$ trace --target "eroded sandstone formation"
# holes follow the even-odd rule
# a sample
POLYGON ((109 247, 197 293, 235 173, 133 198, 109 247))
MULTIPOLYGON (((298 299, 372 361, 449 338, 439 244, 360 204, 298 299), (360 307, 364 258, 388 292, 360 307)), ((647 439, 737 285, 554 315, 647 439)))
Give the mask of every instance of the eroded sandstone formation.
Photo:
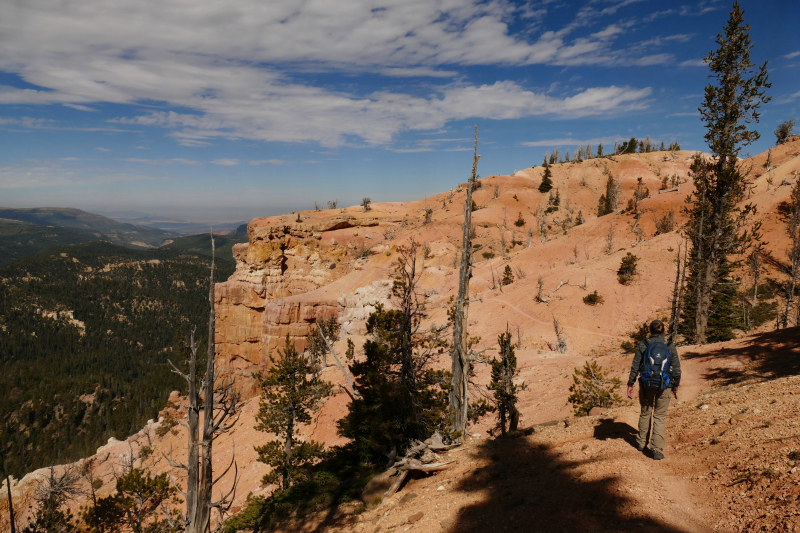
POLYGON ((217 323, 216 332, 217 352, 222 368, 236 376, 246 394, 252 393, 251 373, 268 367, 270 353, 284 346, 287 333, 299 350, 305 349, 307 332, 317 320, 339 315, 337 297, 302 298, 307 294, 342 277, 351 269, 357 254, 355 247, 347 238, 358 235, 358 228, 378 225, 377 220, 364 216, 343 215, 312 223, 302 222, 282 223, 273 219, 254 219, 248 226, 249 243, 235 245, 233 251, 238 266, 230 279, 216 286, 217 323), (335 231, 342 243, 333 238, 322 238, 335 231), (341 230, 352 230, 343 235, 341 230))

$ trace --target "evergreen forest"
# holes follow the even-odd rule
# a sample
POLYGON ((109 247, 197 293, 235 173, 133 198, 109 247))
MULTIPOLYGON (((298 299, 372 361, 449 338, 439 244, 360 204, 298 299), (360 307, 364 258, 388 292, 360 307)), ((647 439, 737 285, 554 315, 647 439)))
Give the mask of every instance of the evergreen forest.
MULTIPOLYGON (((122 439, 137 431, 164 406, 171 391, 180 390, 182 384, 166 363, 178 338, 196 326, 196 337, 203 345, 207 336, 209 258, 201 253, 174 249, 134 250, 103 242, 49 249, 0 267, 0 401, 0 439, 5 471, 18 477, 31 470, 88 456, 111 437, 122 439)), ((234 270, 233 261, 217 258, 215 279, 226 279, 234 270)))

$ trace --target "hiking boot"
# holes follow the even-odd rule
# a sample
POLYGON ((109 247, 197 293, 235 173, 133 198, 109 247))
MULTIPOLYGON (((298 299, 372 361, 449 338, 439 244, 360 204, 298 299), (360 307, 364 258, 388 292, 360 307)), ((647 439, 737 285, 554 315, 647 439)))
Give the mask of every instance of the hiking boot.
POLYGON ((637 443, 636 447, 637 451, 642 452, 644 452, 646 449, 646 445, 638 445, 637 443))
POLYGON ((656 460, 660 460, 664 459, 664 457, 663 453, 657 450, 654 450, 653 453, 653 459, 656 460))

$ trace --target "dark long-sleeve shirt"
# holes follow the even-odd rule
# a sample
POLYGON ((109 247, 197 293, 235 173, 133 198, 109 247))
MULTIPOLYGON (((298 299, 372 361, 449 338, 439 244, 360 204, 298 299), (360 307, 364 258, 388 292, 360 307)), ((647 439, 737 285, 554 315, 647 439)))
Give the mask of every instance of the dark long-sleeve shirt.
POLYGON ((681 379, 681 372, 680 359, 674 345, 666 341, 663 335, 655 335, 641 342, 636 351, 631 368, 628 382, 628 386, 632 386, 635 382, 642 369, 644 355, 647 351, 650 345, 656 342, 660 342, 667 345, 670 353, 670 367, 669 371, 672 379, 672 387, 678 387, 681 379))

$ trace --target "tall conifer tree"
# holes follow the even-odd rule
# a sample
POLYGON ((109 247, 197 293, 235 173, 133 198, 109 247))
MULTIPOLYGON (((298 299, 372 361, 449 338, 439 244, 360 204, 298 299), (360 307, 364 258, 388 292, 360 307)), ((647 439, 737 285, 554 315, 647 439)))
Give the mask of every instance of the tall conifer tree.
POLYGON ((756 223, 751 233, 743 229, 748 217, 756 211, 752 205, 740 207, 748 180, 738 171, 737 158, 741 148, 760 138, 757 131, 748 129, 748 123, 758 122, 760 105, 769 101, 764 90, 770 87, 765 63, 756 69, 749 58, 753 46, 749 37, 750 26, 745 24, 740 6, 735 2, 727 24, 716 40, 719 47, 704 58, 710 69, 713 82, 705 87, 705 98, 699 110, 707 131, 705 138, 714 157, 709 161, 697 156, 691 168, 696 191, 687 200, 686 212, 689 218, 685 231, 691 243, 688 268, 689 276, 685 310, 681 331, 692 341, 700 343, 731 338, 729 313, 734 309, 735 292, 729 290, 733 281, 730 273, 736 265, 731 256, 742 252, 754 238, 758 238, 756 223))

